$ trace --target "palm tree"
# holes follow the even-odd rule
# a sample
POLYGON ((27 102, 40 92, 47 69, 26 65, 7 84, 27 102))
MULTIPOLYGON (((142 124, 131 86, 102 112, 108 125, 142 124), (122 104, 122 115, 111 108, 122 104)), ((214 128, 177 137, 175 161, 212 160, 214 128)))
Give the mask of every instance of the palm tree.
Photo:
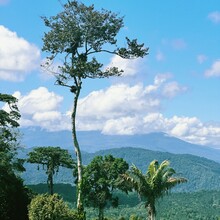
POLYGON ((169 190, 178 184, 188 181, 184 178, 174 177, 172 176, 176 173, 173 168, 169 167, 170 162, 166 160, 159 164, 157 160, 153 160, 150 164, 146 173, 147 174, 143 174, 135 165, 132 165, 130 171, 122 175, 122 183, 127 185, 128 189, 134 189, 138 193, 140 197, 146 199, 145 206, 148 212, 148 220, 154 220, 156 215, 156 207, 155 209, 156 200, 162 197, 169 192, 169 190))

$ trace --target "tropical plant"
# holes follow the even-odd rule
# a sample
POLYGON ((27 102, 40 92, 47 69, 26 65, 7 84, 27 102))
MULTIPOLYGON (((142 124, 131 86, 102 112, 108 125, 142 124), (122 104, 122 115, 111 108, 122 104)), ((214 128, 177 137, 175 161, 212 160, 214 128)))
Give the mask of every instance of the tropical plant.
POLYGON ((128 189, 133 189, 138 193, 140 197, 146 199, 145 206, 148 211, 148 220, 154 220, 156 215, 156 210, 155 205, 157 200, 162 197, 169 192, 170 189, 174 187, 178 184, 183 183, 187 181, 185 178, 179 177, 174 176, 176 172, 173 168, 169 167, 170 163, 167 159, 160 164, 159 164, 157 160, 153 160, 150 164, 146 173, 147 174, 143 174, 135 165, 132 165, 130 170, 126 174, 122 174, 121 177, 122 178, 121 185, 122 183, 126 184, 128 189))
POLYGON ((27 207, 30 201, 29 194, 28 190, 24 187, 23 182, 18 175, 19 172, 25 170, 23 166, 24 160, 17 158, 17 149, 19 146, 18 135, 19 130, 18 129, 19 125, 18 121, 20 118, 20 114, 17 105, 17 99, 11 95, 5 94, 0 93, 0 102, 3 102, 4 108, 0 109, 0 220, 24 220, 28 219, 27 212, 27 207))
POLYGON ((53 194, 53 177, 55 173, 59 172, 59 167, 71 168, 71 169, 75 167, 75 165, 74 161, 68 151, 59 147, 52 147, 50 146, 46 147, 40 147, 34 148, 34 150, 28 154, 28 157, 27 162, 31 163, 35 163, 38 164, 38 168, 39 170, 39 165, 42 165, 43 170, 44 169, 46 165, 46 173, 48 177, 47 180, 48 188, 51 195, 53 194))
POLYGON ((29 220, 79 220, 81 219, 75 212, 71 210, 68 206, 58 194, 49 195, 47 194, 41 194, 43 195, 38 195, 34 198, 32 200, 29 207, 29 220))
POLYGON ((126 161, 121 158, 115 158, 111 155, 103 156, 98 156, 94 157, 90 164, 84 168, 84 188, 85 198, 86 204, 93 207, 98 208, 99 212, 98 219, 100 220, 104 220, 104 209, 109 202, 113 207, 118 207, 118 197, 113 195, 113 190, 119 187, 116 184, 119 175, 124 173, 128 170, 129 166, 126 161))
POLYGON ((8 94, 4 94, 0 93, 0 102, 3 102, 5 105, 5 109, 0 109, 0 164, 3 165, 10 166, 11 169, 18 171, 24 171, 23 163, 24 161, 16 157, 17 151, 18 146, 19 148, 19 140, 18 142, 19 133, 18 129, 19 125, 20 114, 17 105, 17 99, 13 96, 8 94))
POLYGON ((118 69, 117 67, 113 67, 104 69, 102 64, 97 59, 102 53, 106 53, 119 56, 126 59, 141 57, 143 57, 147 54, 148 48, 144 48, 144 44, 138 44, 136 39, 132 40, 126 38, 127 46, 125 47, 118 47, 116 37, 118 33, 123 26, 123 18, 110 11, 104 10, 99 11, 95 10, 94 5, 87 6, 75 0, 74 1, 69 1, 63 5, 63 12, 49 18, 43 17, 45 25, 50 30, 44 35, 43 40, 44 44, 42 50, 46 52, 50 53, 43 67, 54 73, 57 79, 56 82, 57 85, 64 86, 70 89, 74 96, 73 110, 71 115, 72 125, 72 136, 77 159, 78 178, 77 179, 77 207, 79 210, 83 210, 82 188, 83 188, 82 173, 82 162, 80 146, 79 145, 76 134, 76 115, 78 99, 81 91, 83 80, 87 78, 95 79, 96 78, 104 78, 112 76, 120 76, 123 71, 118 69), (57 60, 59 55, 59 64, 62 60, 62 65, 55 71, 51 64, 57 60))

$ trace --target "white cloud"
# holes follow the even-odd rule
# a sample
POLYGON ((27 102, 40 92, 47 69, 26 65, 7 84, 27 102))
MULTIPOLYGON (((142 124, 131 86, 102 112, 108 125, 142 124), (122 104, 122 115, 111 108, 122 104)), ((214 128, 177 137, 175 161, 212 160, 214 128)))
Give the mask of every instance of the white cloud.
MULTIPOLYGON (((167 98, 162 96, 161 93, 163 89, 170 82, 166 82, 171 78, 171 74, 157 74, 152 85, 144 86, 143 84, 139 84, 131 86, 127 84, 115 84, 104 90, 94 91, 84 98, 79 99, 77 117, 77 129, 82 130, 102 130, 107 133, 113 133, 112 129, 114 126, 114 132, 117 132, 121 134, 128 134, 140 132, 144 122, 143 119, 147 114, 157 112, 161 109, 161 98, 167 98), (140 123, 139 127, 136 126, 140 123)), ((40 88, 30 91, 28 94, 24 95, 19 92, 13 93, 18 99, 18 106, 22 115, 21 122, 21 126, 40 126, 49 130, 62 130, 71 129, 71 123, 70 112, 61 113, 59 108, 64 98, 52 92, 48 91, 48 89, 44 87, 38 87, 40 88)))
POLYGON ((117 67, 120 69, 118 70, 123 70, 122 76, 133 76, 137 74, 140 70, 140 67, 143 65, 140 65, 142 58, 132 59, 124 59, 116 55, 112 57, 110 62, 105 68, 113 67, 117 67))
MULTIPOLYGON (((59 109, 60 105, 64 98, 58 95, 53 92, 49 92, 47 88, 43 87, 39 87, 38 89, 33 90, 27 94, 23 95, 18 91, 13 94, 18 100, 18 107, 21 114, 20 125, 24 127, 29 126, 39 126, 46 129, 51 131, 58 130, 66 130, 71 129, 71 125, 70 116, 68 112, 62 114, 59 109)), ((8 107, 6 104, 3 108, 7 111, 8 107)))
POLYGON ((174 116, 170 118, 165 118, 162 113, 157 112, 153 112, 145 115, 138 115, 125 117, 121 117, 107 120, 104 124, 102 131, 104 134, 108 134, 112 135, 115 134, 123 135, 142 134, 152 132, 164 132, 171 136, 174 136, 181 139, 192 143, 204 145, 211 145, 219 148, 220 134, 220 126, 203 123, 196 117, 182 117, 174 116))
POLYGON ((220 23, 220 12, 219 11, 216 11, 211 13, 208 15, 208 17, 213 23, 220 23))
POLYGON ((154 84, 152 85, 150 85, 146 86, 145 91, 147 94, 150 93, 151 93, 158 90, 164 82, 165 82, 170 78, 173 76, 169 73, 166 74, 159 74, 155 76, 154 80, 154 84))
POLYGON ((197 59, 198 63, 202 64, 203 63, 208 59, 206 55, 202 54, 199 54, 197 57, 197 59))
POLYGON ((163 96, 168 98, 172 98, 176 96, 177 94, 182 93, 186 91, 187 91, 187 87, 179 85, 177 82, 170 82, 165 85, 164 86, 162 93, 163 96))
POLYGON ((152 111, 156 109, 160 106, 160 101, 156 99, 152 99, 149 94, 145 93, 145 87, 141 84, 130 86, 126 84, 117 84, 112 86, 105 90, 95 91, 91 93, 86 97, 80 100, 79 101, 79 114, 78 112, 79 117, 93 117, 105 119, 109 119, 117 117, 132 115, 137 114, 143 111, 152 111))
POLYGON ((40 62, 40 51, 35 45, 31 44, 24 39, 20 37, 18 37, 16 33, 11 31, 3 26, 1 24, 0 26, 0 58, 1 56, 0 63, 0 79, 2 80, 13 81, 22 81, 28 73, 35 69, 39 68, 40 62))
MULTIPOLYGON (((219 146, 220 140, 220 125, 209 124, 201 122, 197 117, 174 116, 169 118, 160 113, 161 103, 161 98, 164 98, 162 94, 164 88, 169 84, 170 74, 161 74, 156 76, 152 85, 144 86, 140 84, 133 86, 122 84, 113 85, 105 90, 94 91, 87 96, 79 100, 77 116, 77 130, 99 130, 106 134, 124 134, 128 135, 155 132, 164 132, 168 134, 193 143, 200 144, 219 146), (150 86, 154 86, 154 89, 149 90, 150 86)), ((62 130, 71 130, 71 112, 61 113, 59 108, 64 98, 56 94, 43 87, 40 87, 23 96, 20 92, 13 93, 18 99, 18 106, 21 112, 22 117, 20 122, 22 126, 39 126, 51 131, 62 130)), ((176 96, 178 92, 173 92, 176 96)))
POLYGON ((131 135, 137 133, 138 133, 139 128, 138 124, 141 124, 140 121, 138 121, 139 118, 135 116, 133 117, 129 116, 127 117, 123 117, 116 119, 111 119, 106 121, 102 129, 102 133, 107 134, 112 134, 127 135, 131 135))
POLYGON ((156 76, 152 85, 144 86, 141 84, 131 86, 127 84, 119 84, 113 85, 105 90, 95 91, 91 93, 87 96, 79 100, 78 109, 78 128, 81 130, 91 130, 91 123, 97 129, 107 134, 111 134, 115 133, 120 134, 132 134, 150 130, 145 128, 145 122, 150 119, 145 117, 146 115, 156 113, 161 109, 161 99, 168 98, 172 98, 179 93, 183 91, 182 87, 173 81, 171 85, 168 81, 171 77, 171 74, 167 73, 168 74, 159 74, 156 76), (162 93, 165 87, 171 88, 168 93, 162 94, 162 93))
POLYGON ((220 60, 215 61, 212 65, 211 68, 205 71, 205 76, 208 77, 220 77, 220 60))
POLYGON ((59 105, 62 101, 64 99, 60 96, 59 96, 52 92, 49 92, 47 88, 43 87, 39 87, 38 89, 33 90, 28 94, 26 96, 22 96, 19 98, 19 102, 18 105, 21 112, 25 114, 33 114, 37 112, 45 112, 52 111, 59 107, 59 105))

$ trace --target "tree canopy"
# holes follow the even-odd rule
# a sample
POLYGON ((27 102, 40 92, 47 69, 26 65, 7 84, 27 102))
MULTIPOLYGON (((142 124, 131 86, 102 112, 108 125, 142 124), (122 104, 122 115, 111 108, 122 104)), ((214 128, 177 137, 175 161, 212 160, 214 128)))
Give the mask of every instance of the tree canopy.
POLYGON ((147 174, 143 174, 135 165, 132 165, 130 170, 125 174, 121 175, 122 179, 122 183, 126 184, 128 188, 133 189, 143 198, 146 199, 145 206, 148 210, 148 220, 155 220, 156 211, 155 204, 158 199, 162 197, 167 193, 168 193, 170 189, 174 187, 178 184, 188 181, 184 178, 180 177, 175 177, 175 170, 169 166, 170 162, 166 160, 159 164, 157 160, 153 160, 150 164, 146 173, 147 174))
POLYGON ((124 173, 128 170, 129 166, 126 161, 121 158, 115 158, 111 155, 103 156, 98 156, 94 157, 90 164, 84 168, 84 191, 86 203, 88 205, 99 209, 99 220, 104 220, 104 209, 109 201, 113 207, 118 207, 118 197, 113 196, 113 190, 118 188, 117 182, 119 175, 124 173))
POLYGON ((8 110, 0 109, 0 219, 5 220, 24 220, 28 219, 27 212, 27 206, 30 201, 29 194, 28 190, 24 187, 23 182, 18 175, 18 171, 24 171, 23 162, 25 162, 21 159, 17 158, 17 148, 19 147, 18 134, 19 134, 17 129, 19 126, 18 120, 20 119, 20 114, 17 105, 17 99, 11 95, 5 94, 0 93, 0 101, 7 105, 8 110))
POLYGON ((28 157, 27 162, 31 163, 35 163, 43 166, 43 170, 46 166, 46 173, 48 177, 47 181, 49 190, 50 190, 50 194, 53 194, 53 177, 55 173, 59 171, 59 167, 74 168, 75 163, 68 151, 59 147, 53 147, 50 146, 46 147, 40 147, 34 148, 34 150, 28 154, 28 157))
POLYGON ((48 18, 44 16, 42 18, 46 27, 48 27, 48 32, 44 34, 43 41, 44 42, 42 50, 51 54, 47 57, 47 61, 43 66, 54 73, 56 77, 56 84, 67 87, 74 95, 74 102, 71 116, 72 122, 72 131, 73 141, 77 159, 78 176, 77 181, 78 192, 77 199, 77 206, 79 210, 83 209, 83 200, 82 196, 83 180, 81 152, 76 133, 76 115, 78 100, 82 86, 83 79, 90 78, 103 78, 113 76, 120 76, 123 71, 118 69, 117 67, 103 68, 103 63, 97 59, 101 54, 106 53, 119 56, 126 59, 131 59, 145 56, 148 52, 148 48, 145 48, 143 43, 139 44, 136 39, 131 40, 126 36, 126 47, 118 47, 117 35, 124 24, 123 21, 123 17, 121 17, 117 14, 107 10, 102 9, 101 11, 96 10, 94 5, 88 6, 75 0, 73 1, 69 1, 63 5, 63 11, 54 16, 48 18), (59 59, 60 64, 55 72, 51 65, 59 59))

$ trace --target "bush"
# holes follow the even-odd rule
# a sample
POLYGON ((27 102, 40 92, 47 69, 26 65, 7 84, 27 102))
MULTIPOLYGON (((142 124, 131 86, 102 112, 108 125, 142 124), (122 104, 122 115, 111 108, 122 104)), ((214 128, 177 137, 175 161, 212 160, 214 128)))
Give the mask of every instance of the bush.
POLYGON ((32 220, 79 220, 78 215, 76 212, 72 211, 58 194, 49 195, 47 194, 37 195, 34 199, 33 198, 29 207, 29 219, 32 220))
POLYGON ((136 216, 138 215, 131 215, 129 220, 142 220, 144 218, 140 217, 136 216))
POLYGON ((1 164, 0 167, 0 219, 3 220, 28 220, 28 204, 30 203, 31 199, 31 194, 27 188, 23 185, 23 181, 13 173, 14 172, 9 170, 11 169, 1 164))

